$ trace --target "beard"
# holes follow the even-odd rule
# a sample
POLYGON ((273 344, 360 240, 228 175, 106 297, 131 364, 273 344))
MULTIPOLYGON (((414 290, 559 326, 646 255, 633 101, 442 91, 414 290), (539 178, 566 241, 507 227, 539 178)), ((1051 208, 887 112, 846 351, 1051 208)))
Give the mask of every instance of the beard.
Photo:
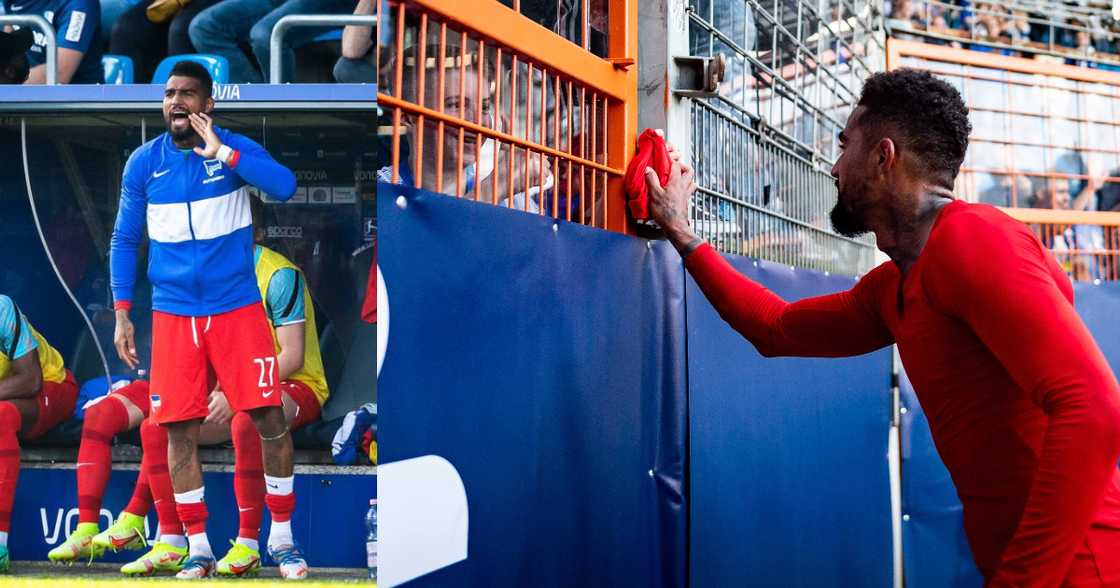
POLYGON ((173 130, 169 120, 167 126, 167 130, 174 141, 183 142, 189 140, 198 136, 193 127, 188 124, 183 130, 173 130))
POLYGON ((869 232, 862 218, 843 205, 839 197, 837 201, 830 213, 830 218, 833 229, 835 232, 845 237, 854 238, 869 232))

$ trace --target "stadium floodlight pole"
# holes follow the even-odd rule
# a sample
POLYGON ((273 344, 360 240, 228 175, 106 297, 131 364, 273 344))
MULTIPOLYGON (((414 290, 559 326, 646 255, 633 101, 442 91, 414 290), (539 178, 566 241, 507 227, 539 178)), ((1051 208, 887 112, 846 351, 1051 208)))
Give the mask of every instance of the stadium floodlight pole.
POLYGON ((269 82, 273 84, 282 83, 282 62, 280 56, 283 38, 288 29, 296 27, 319 26, 339 26, 354 25, 375 27, 377 19, 376 15, 288 15, 278 20, 274 25, 270 39, 270 60, 269 67, 270 71, 269 82))
POLYGON ((56 32, 52 25, 42 15, 0 15, 0 28, 9 25, 17 25, 22 26, 31 25, 36 27, 42 31, 46 45, 46 84, 53 85, 57 83, 57 45, 55 36, 56 32))

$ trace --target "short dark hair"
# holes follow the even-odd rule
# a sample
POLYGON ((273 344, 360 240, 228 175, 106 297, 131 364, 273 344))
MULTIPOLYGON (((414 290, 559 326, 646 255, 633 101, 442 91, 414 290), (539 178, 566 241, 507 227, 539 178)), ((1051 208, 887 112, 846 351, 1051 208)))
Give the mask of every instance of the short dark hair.
POLYGON ((924 167, 924 171, 932 176, 946 187, 951 189, 964 159, 971 130, 967 108, 959 92, 951 85, 928 72, 909 68, 904 68, 891 71, 875 73, 866 80, 858 105, 866 107, 859 123, 866 128, 881 129, 884 124, 891 126, 902 134, 903 147, 919 155, 914 159, 924 167))
POLYGON ((208 70, 202 65, 194 61, 184 60, 176 63, 170 72, 170 76, 181 76, 193 78, 199 81, 201 87, 205 92, 206 97, 212 96, 213 86, 213 80, 208 70))

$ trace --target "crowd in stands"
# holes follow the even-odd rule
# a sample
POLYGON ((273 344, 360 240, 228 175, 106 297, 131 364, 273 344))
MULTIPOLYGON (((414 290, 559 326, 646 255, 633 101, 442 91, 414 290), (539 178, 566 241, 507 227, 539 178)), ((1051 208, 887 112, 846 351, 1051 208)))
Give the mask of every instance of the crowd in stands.
MULTIPOLYGON (((104 81, 102 56, 115 55, 131 59, 134 82, 149 83, 164 57, 188 54, 206 54, 222 57, 228 62, 229 83, 259 83, 268 81, 272 28, 281 17, 296 14, 321 15, 374 14, 376 0, 196 0, 186 2, 175 0, 0 0, 0 14, 44 16, 56 31, 58 83, 98 84, 104 81)), ((331 71, 330 64, 303 77, 296 70, 295 52, 318 42, 326 43, 336 62, 332 77, 339 82, 355 83, 373 81, 372 27, 350 26, 341 35, 341 48, 331 35, 342 27, 295 27, 285 37, 281 62, 284 81, 326 81, 331 71)), ((25 55, 29 71, 25 83, 38 84, 46 82, 46 38, 37 30, 25 55)), ((7 25, 7 32, 20 28, 15 25, 7 25)))
POLYGON ((998 2, 975 2, 971 0, 889 0, 884 8, 889 28, 894 35, 929 43, 1038 59, 1048 59, 1086 67, 1120 70, 1120 22, 1112 17, 1108 6, 1095 0, 1002 0, 998 2))
MULTIPOLYGON (((1107 180, 1120 174, 1120 170, 1114 170, 1105 177, 1101 170, 1086 164, 1081 170, 1080 177, 1063 177, 1058 174, 1031 177, 1025 176, 1008 177, 1003 184, 981 197, 981 201, 1006 206, 1013 181, 1018 197, 1018 205, 1024 207, 1071 211, 1120 211, 1120 185, 1107 180)), ((1120 234, 1116 229, 1094 224, 1075 224, 1071 225, 1035 225, 1035 229, 1043 244, 1052 250, 1059 261, 1074 279, 1085 282, 1117 275, 1117 256, 1106 252, 1113 250, 1111 243, 1120 243, 1120 234)))

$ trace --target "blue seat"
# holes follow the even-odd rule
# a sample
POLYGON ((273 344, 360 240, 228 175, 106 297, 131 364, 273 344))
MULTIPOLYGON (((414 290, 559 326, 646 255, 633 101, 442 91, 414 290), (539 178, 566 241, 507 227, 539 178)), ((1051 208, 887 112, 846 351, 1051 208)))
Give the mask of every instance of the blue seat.
POLYGON ((218 55, 208 54, 185 54, 168 57, 161 61, 153 76, 152 83, 160 84, 165 83, 170 76, 170 72, 176 64, 182 61, 193 61, 201 64, 208 70, 214 82, 222 84, 229 83, 229 64, 226 58, 218 55))
POLYGON ((134 80, 134 68, 133 61, 127 56, 108 54, 102 56, 103 78, 104 83, 112 85, 132 84, 134 80))

